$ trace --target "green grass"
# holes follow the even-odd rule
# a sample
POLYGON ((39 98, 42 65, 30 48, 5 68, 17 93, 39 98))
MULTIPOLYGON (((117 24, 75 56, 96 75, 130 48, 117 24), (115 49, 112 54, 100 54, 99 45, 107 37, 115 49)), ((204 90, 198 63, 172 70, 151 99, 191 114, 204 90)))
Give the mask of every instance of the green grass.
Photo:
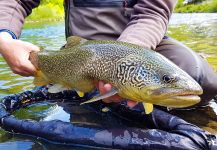
MULTIPOLYGON (((63 1, 65 0, 41 0, 41 3, 39 7, 34 9, 31 15, 27 18, 27 22, 32 22, 30 21, 37 22, 37 21, 41 22, 45 20, 48 21, 54 21, 63 20, 64 18, 64 14, 63 1)), ((183 5, 183 1, 185 0, 179 0, 177 5, 175 9, 175 12, 184 13, 203 12, 217 12, 217 0, 206 0, 200 3, 195 4, 183 5)), ((200 0, 199 0, 197 1, 202 1, 200 0)))
POLYGON ((193 4, 185 5, 183 3, 184 0, 179 0, 177 5, 175 9, 175 12, 182 13, 199 13, 208 12, 210 13, 217 12, 217 0, 207 0, 200 2, 202 3, 197 3, 193 4))
POLYGON ((40 21, 45 21, 43 20, 49 21, 53 21, 62 20, 64 17, 64 11, 63 4, 63 0, 41 0, 40 6, 34 9, 33 10, 32 14, 27 18, 27 22, 28 22, 35 21, 33 22, 40 21))

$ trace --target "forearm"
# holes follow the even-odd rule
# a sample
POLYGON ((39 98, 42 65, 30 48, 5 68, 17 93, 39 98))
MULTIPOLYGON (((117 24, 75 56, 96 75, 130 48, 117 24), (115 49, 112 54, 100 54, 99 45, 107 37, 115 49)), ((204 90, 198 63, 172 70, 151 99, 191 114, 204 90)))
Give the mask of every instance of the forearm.
POLYGON ((0 35, 0 54, 4 55, 3 54, 5 50, 4 47, 4 46, 6 42, 7 41, 11 39, 12 39, 12 37, 9 33, 5 32, 1 32, 0 35))
POLYGON ((21 31, 24 21, 25 17, 27 17, 32 11, 32 9, 38 6, 40 2, 40 0, 0 0, 0 29, 6 29, 12 31, 18 38, 20 35, 21 31))
POLYGON ((120 41, 127 42, 135 44, 151 49, 155 49, 158 44, 159 44, 166 32, 170 17, 177 1, 178 0, 138 0, 137 4, 134 7, 134 13, 131 17, 131 21, 128 24, 126 28, 122 33, 118 39, 120 41))

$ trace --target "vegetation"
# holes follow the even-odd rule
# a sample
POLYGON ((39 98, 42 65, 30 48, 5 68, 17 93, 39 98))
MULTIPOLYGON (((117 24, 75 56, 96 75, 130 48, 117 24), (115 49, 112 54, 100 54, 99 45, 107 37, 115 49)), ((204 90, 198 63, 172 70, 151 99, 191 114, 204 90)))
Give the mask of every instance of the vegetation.
POLYGON ((28 23, 30 21, 41 21, 45 20, 47 21, 62 20, 64 18, 64 14, 63 1, 65 0, 41 0, 40 6, 34 9, 32 13, 27 19, 28 23))
MULTIPOLYGON (((57 20, 61 20, 64 18, 64 14, 63 1, 65 0, 41 0, 41 3, 39 7, 34 9, 32 14, 27 18, 27 21, 41 21, 45 20, 47 21, 51 20, 52 21, 57 20)), ((183 4, 184 0, 179 0, 175 10, 175 12, 183 13, 202 12, 217 12, 217 0, 196 0, 196 2, 188 5, 183 4)))
POLYGON ((184 0, 179 0, 175 10, 175 12, 182 13, 191 13, 196 12, 194 13, 205 12, 217 12, 217 1, 215 0, 196 0, 199 1, 188 5, 183 4, 184 0))

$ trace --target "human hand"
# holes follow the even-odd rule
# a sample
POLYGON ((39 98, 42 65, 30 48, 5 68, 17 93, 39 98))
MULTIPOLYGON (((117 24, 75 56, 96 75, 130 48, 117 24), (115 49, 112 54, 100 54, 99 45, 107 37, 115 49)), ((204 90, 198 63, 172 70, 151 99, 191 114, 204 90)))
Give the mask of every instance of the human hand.
MULTIPOLYGON (((104 94, 108 92, 112 89, 112 85, 108 83, 104 83, 103 81, 99 81, 98 84, 98 88, 100 92, 100 94, 104 94)), ((110 97, 103 100, 105 103, 118 102, 120 102, 124 99, 122 98, 117 94, 115 95, 110 97)), ((127 103, 127 105, 131 108, 135 106, 136 104, 137 106, 137 102, 130 100, 128 100, 127 103)))
POLYGON ((41 50, 36 46, 28 42, 13 39, 9 33, 5 32, 1 32, 0 35, 0 55, 1 53, 3 57, 13 72, 20 75, 25 76, 33 76, 36 71, 36 69, 29 59, 30 52, 37 51, 41 50))

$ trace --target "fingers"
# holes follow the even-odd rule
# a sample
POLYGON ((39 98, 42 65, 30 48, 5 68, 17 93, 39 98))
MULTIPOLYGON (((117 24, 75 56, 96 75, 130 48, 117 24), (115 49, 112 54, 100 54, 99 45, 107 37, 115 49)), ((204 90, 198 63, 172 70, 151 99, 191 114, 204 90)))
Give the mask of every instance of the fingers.
POLYGON ((104 88, 106 92, 110 91, 112 89, 112 85, 107 83, 105 85, 104 83, 104 88))
POLYGON ((17 69, 12 69, 13 73, 18 74, 22 76, 28 77, 29 76, 33 76, 31 75, 33 74, 28 71, 17 69))
POLYGON ((29 59, 30 53, 32 51, 38 51, 40 50, 39 47, 36 46, 31 43, 25 42, 23 42, 25 47, 25 49, 22 54, 19 58, 21 59, 19 59, 20 63, 19 61, 20 64, 19 69, 23 71, 20 73, 19 74, 23 76, 33 76, 35 74, 36 70, 35 66, 33 65, 29 59))
POLYGON ((24 42, 25 44, 26 49, 30 51, 30 52, 35 51, 36 52, 40 51, 40 48, 37 46, 33 44, 28 42, 24 42))
POLYGON ((134 101, 128 100, 127 103, 128 107, 132 108, 136 106, 138 103, 134 101))
MULTIPOLYGON (((112 89, 112 85, 107 83, 106 84, 102 81, 99 81, 98 86, 99 90, 101 94, 104 94, 108 92, 112 89)), ((102 100, 107 103, 115 102, 119 102, 123 99, 121 97, 116 94, 116 95, 110 97, 105 99, 102 100)))
POLYGON ((33 64, 29 61, 30 52, 34 51, 38 52, 40 50, 39 47, 31 43, 18 40, 10 39, 12 40, 3 41, 2 45, 0 45, 2 55, 10 67, 13 72, 20 75, 25 76, 32 76, 35 74, 36 70, 36 69, 33 64))
MULTIPOLYGON (((105 84, 103 81, 99 81, 98 86, 99 90, 101 94, 104 94, 108 92, 112 89, 112 85, 107 83, 105 84)), ((119 102, 123 100, 120 96, 116 94, 117 95, 112 96, 108 98, 102 100, 106 103, 117 102, 119 102)), ((132 108, 136 106, 138 103, 134 101, 128 100, 127 103, 128 107, 132 108)))
POLYGON ((12 71, 16 74, 18 74, 22 76, 33 76, 35 74, 36 70, 35 68, 29 60, 22 60, 21 58, 21 62, 15 62, 15 64, 11 64, 14 62, 10 63, 12 62, 8 62, 9 66, 10 66, 12 71))
POLYGON ((36 69, 34 65, 29 61, 26 61, 26 65, 22 67, 24 67, 23 71, 24 70, 26 72, 28 72, 28 76, 32 76, 36 73, 36 69))
POLYGON ((106 88, 103 86, 105 85, 103 81, 99 81, 98 86, 99 90, 101 94, 104 94, 109 91, 108 87, 106 88))

